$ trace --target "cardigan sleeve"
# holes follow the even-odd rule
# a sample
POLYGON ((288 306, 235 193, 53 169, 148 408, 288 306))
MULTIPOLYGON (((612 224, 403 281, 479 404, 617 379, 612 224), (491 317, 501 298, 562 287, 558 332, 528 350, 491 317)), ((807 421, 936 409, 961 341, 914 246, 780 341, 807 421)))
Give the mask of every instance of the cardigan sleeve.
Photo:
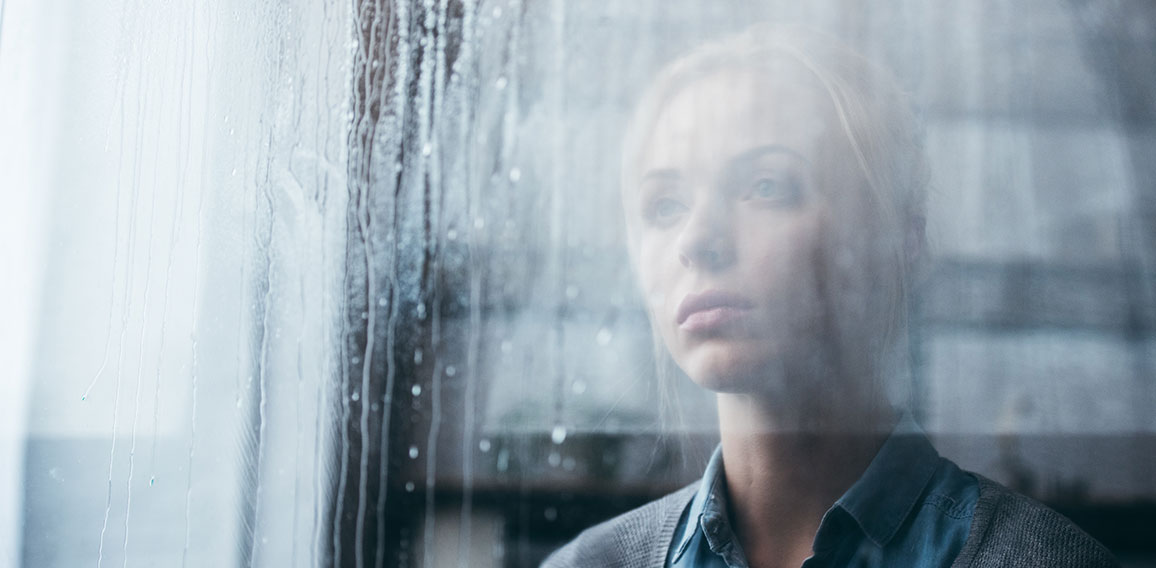
POLYGON ((543 568, 576 568, 583 567, 630 568, 662 568, 665 562, 666 554, 679 518, 696 491, 697 482, 664 497, 583 531, 578 537, 555 552, 544 561, 543 568))
POLYGON ((1014 567, 1107 568, 1119 566, 1118 562, 1107 549, 1064 516, 1029 498, 1014 492, 989 479, 976 475, 980 482, 980 498, 977 504, 969 537, 952 567, 1014 567))

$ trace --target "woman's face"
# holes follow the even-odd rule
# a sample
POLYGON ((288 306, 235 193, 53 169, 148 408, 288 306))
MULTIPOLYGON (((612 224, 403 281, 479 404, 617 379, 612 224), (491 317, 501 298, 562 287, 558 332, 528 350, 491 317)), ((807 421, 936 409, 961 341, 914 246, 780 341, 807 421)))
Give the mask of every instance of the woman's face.
POLYGON ((797 65, 784 63, 778 71, 723 70, 701 78, 680 90, 664 106, 640 154, 635 184, 623 191, 628 220, 636 247, 638 272, 655 327, 678 365, 697 383, 716 392, 751 392, 767 390, 768 370, 802 364, 818 356, 825 329, 830 244, 837 225, 857 222, 839 210, 856 209, 832 201, 851 199, 859 192, 838 190, 859 183, 853 158, 838 135, 831 101, 797 65))

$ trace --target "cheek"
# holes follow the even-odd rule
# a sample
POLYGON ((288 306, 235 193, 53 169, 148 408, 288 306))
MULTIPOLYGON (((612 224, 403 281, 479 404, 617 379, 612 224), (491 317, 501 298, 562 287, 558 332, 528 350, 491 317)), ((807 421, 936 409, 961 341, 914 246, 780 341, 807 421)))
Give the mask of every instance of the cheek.
POLYGON ((650 294, 655 282, 659 280, 656 273, 657 269, 654 256, 650 246, 645 243, 640 243, 637 248, 637 255, 635 259, 636 274, 640 290, 644 295, 650 294))
POLYGON ((751 258, 752 278, 764 282, 766 287, 775 288, 782 290, 813 284, 814 278, 808 276, 816 273, 816 262, 823 239, 820 230, 822 224, 818 218, 795 219, 782 223, 771 224, 753 234, 747 240, 748 258, 751 258))
POLYGON ((639 271, 640 281, 656 286, 661 286, 665 280, 671 276, 671 258, 677 260, 677 256, 671 257, 671 245, 668 239, 661 234, 650 233, 640 238, 638 244, 638 255, 637 259, 639 271))
POLYGON ((665 302, 666 288, 671 282, 671 277, 662 257, 662 247, 648 239, 642 239, 638 246, 638 255, 636 259, 636 266, 639 289, 648 310, 653 317, 660 316, 665 302))
POLYGON ((763 297, 766 308, 761 324, 764 336, 772 339, 768 346, 781 356, 793 351, 808 352, 813 349, 812 343, 822 336, 827 312, 826 302, 828 283, 825 277, 825 238, 822 232, 823 222, 818 218, 792 222, 762 236, 767 244, 763 245, 751 267, 750 277, 761 283, 750 291, 763 297))

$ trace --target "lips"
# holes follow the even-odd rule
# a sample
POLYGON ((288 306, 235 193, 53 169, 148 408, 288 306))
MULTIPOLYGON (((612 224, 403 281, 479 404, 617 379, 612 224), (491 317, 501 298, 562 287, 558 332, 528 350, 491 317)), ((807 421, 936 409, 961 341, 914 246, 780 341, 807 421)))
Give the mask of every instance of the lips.
POLYGON ((754 303, 741 296, 733 293, 717 290, 708 290, 697 294, 688 294, 679 305, 676 314, 676 321, 679 326, 685 329, 690 328, 696 329, 714 327, 725 323, 747 310, 752 309, 754 303))

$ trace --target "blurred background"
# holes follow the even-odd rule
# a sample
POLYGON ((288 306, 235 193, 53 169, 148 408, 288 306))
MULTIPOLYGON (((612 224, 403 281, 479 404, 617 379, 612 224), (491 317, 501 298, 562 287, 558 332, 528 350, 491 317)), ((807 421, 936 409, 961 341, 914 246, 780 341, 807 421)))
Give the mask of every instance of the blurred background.
POLYGON ((648 324, 632 282, 617 205, 619 141, 636 96, 663 64, 701 43, 764 21, 804 24, 828 32, 895 73, 924 124, 933 180, 927 213, 932 265, 914 303, 914 412, 943 454, 1064 512, 1131 566, 1156 566, 1156 4, 1142 0, 1032 0, 1023 2, 580 0, 284 0, 276 2, 0 0, 0 544, 0 566, 532 566, 585 527, 698 479, 717 437, 712 399, 688 384, 680 388, 687 416, 676 423, 660 417, 648 324))

